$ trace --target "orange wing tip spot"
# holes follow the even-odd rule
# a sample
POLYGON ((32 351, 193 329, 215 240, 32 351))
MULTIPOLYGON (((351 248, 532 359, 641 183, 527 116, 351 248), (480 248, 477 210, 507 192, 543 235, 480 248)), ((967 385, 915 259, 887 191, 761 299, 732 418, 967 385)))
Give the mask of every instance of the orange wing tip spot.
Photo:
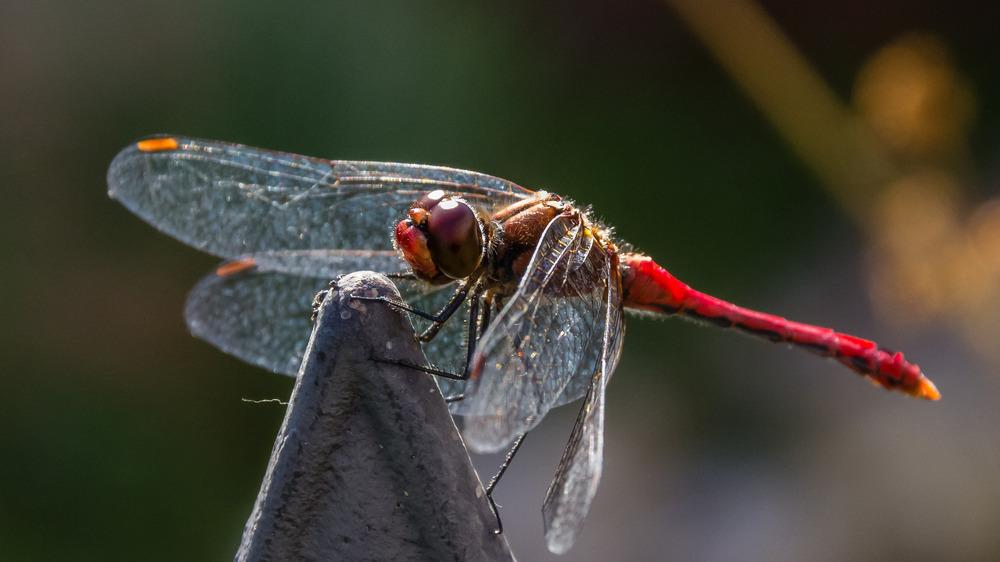
POLYGON ((168 137, 166 138, 158 138, 146 139, 138 142, 136 146, 142 152, 156 152, 174 150, 180 146, 176 138, 168 137))
POLYGON ((256 264, 253 258, 247 258, 249 259, 228 262, 223 264, 217 268, 216 273, 217 276, 222 277, 234 274, 254 268, 256 264))

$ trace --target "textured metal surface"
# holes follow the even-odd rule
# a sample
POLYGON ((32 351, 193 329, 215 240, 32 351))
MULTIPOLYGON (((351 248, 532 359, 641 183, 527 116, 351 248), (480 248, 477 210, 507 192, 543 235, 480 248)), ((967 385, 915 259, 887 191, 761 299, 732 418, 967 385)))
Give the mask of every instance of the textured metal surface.
POLYGON ((456 428, 432 378, 420 371, 372 361, 372 356, 421 364, 423 359, 406 316, 378 302, 353 300, 350 295, 397 294, 387 279, 367 272, 345 276, 325 298, 255 506, 245 529, 236 560, 512 560, 505 538, 494 534, 496 522, 456 428))

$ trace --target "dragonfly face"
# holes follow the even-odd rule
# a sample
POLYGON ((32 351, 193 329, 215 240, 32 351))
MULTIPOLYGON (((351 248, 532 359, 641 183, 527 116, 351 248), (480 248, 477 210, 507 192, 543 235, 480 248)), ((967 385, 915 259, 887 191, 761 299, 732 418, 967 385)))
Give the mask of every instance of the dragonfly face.
POLYGON ((420 198, 409 211, 408 218, 398 224, 395 231, 395 243, 416 276, 433 284, 439 284, 469 277, 481 263, 485 246, 487 229, 491 227, 486 220, 482 219, 470 205, 458 198, 450 197, 442 190, 436 190, 420 198))

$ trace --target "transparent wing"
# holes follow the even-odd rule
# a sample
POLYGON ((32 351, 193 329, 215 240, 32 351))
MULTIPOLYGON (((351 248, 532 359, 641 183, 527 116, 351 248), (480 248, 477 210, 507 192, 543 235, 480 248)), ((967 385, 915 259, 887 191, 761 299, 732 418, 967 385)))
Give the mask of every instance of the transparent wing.
POLYGON ((202 279, 189 294, 185 310, 185 318, 192 333, 226 352, 246 361, 279 373, 296 376, 311 330, 311 305, 316 294, 326 288, 330 279, 325 277, 301 277, 273 271, 258 271, 253 269, 225 275, 211 274, 202 279))
POLYGON ((543 234, 519 287, 480 339, 472 363, 471 376, 460 412, 468 416, 463 433, 470 447, 481 452, 496 451, 503 448, 516 436, 534 427, 552 407, 558 404, 569 381, 581 373, 589 377, 601 355, 607 304, 608 254, 577 214, 566 214, 552 220, 543 234))
POLYGON ((605 404, 606 388, 612 374, 617 365, 624 336, 619 279, 617 264, 611 263, 608 270, 609 277, 606 316, 601 358, 590 379, 591 383, 553 480, 547 492, 543 505, 543 515, 546 541, 549 551, 558 554, 565 553, 572 546, 585 518, 598 487, 602 471, 605 404))
POLYGON ((392 229, 419 197, 438 188, 460 193, 472 203, 490 208, 530 196, 531 192, 505 180, 475 172, 439 167, 409 164, 327 160, 294 155, 216 141, 174 137, 143 140, 122 150, 111 163, 108 174, 109 195, 158 229, 198 249, 228 259, 269 250, 344 249, 392 250, 392 229))
MULTIPOLYGON (((403 263, 394 252, 384 251, 327 251, 258 253, 239 261, 223 264, 218 270, 202 279, 190 293, 185 309, 186 320, 192 333, 224 351, 251 363, 281 373, 295 376, 312 329, 312 304, 316 293, 329 287, 329 281, 342 274, 360 270, 398 271, 403 263)), ((396 280, 401 294, 408 304, 421 309, 437 310, 455 288, 451 285, 433 286, 421 281, 396 280)), ((448 347, 465 346, 457 329, 440 333, 441 341, 437 344, 443 354, 448 347)))

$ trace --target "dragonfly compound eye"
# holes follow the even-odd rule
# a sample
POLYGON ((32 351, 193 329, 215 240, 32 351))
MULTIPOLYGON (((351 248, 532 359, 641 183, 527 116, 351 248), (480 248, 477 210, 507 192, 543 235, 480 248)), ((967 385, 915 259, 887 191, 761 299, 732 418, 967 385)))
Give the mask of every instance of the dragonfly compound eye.
POLYGON ((447 195, 445 191, 438 189, 440 190, 435 190, 421 197, 413 206, 414 209, 430 210, 440 203, 447 195))
POLYGON ((461 279, 469 276, 480 263, 483 249, 482 233, 475 213, 470 206, 462 202, 450 199, 442 201, 430 210, 427 219, 427 246, 433 261, 441 272, 452 279, 461 279))

